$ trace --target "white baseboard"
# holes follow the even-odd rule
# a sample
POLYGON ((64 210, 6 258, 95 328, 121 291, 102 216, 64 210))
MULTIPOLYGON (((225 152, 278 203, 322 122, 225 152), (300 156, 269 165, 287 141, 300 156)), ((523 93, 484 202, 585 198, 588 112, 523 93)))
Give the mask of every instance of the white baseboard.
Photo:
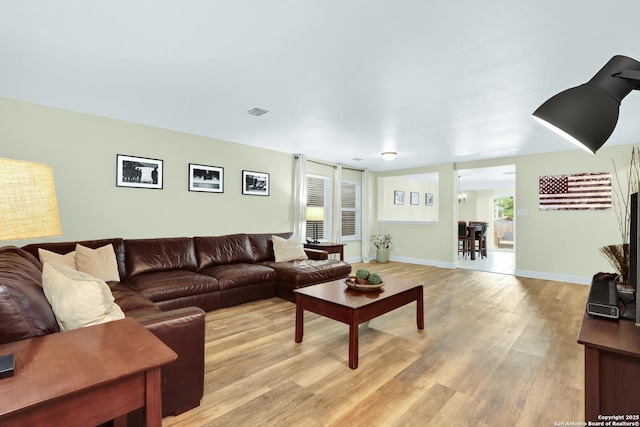
MULTIPOLYGON (((516 269, 515 272, 515 276, 553 281, 590 285, 593 277, 577 276, 545 272, 516 269)), ((459 262, 453 262, 450 263, 446 262, 405 257, 389 256, 391 261, 401 262, 411 264, 432 266, 451 269, 459 267, 459 262)), ((361 258, 351 258, 344 260, 349 263, 358 263, 363 262, 361 258)))
POLYGON ((592 277, 577 276, 560 274, 544 272, 515 269, 515 275, 521 277, 540 279, 551 281, 555 281, 573 283, 579 284, 590 285, 592 280, 592 277))
MULTIPOLYGON (((409 264, 425 265, 451 269, 456 267, 458 263, 448 263, 440 261, 429 260, 412 258, 404 257, 390 256, 389 259, 390 261, 401 262, 409 264)), ((366 262, 359 258, 350 258, 345 260, 346 262, 351 263, 355 263, 366 262)), ((375 256, 370 259, 375 262, 375 256)))

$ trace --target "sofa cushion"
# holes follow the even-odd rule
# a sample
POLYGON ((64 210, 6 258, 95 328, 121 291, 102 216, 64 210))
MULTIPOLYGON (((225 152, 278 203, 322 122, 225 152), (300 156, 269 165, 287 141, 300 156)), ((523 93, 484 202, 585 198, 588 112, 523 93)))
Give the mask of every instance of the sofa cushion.
POLYGON ((254 258, 251 245, 246 234, 234 234, 232 235, 219 236, 197 237, 193 238, 198 267, 198 271, 210 266, 235 263, 249 263, 253 262, 254 258))
POLYGON ((291 239, 285 239, 278 236, 273 236, 272 239, 275 262, 283 262, 301 260, 306 260, 308 257, 303 248, 302 244, 298 241, 291 239))
POLYGON ((125 248, 125 264, 128 277, 151 272, 181 270, 192 271, 196 271, 196 261, 193 243, 193 239, 184 237, 186 238, 131 239, 124 242, 125 248))
POLYGON ((104 281, 114 281, 116 282, 120 280, 115 252, 111 244, 95 249, 88 248, 77 243, 75 257, 77 270, 104 281))
POLYGON ((276 274, 272 268, 258 264, 249 264, 238 263, 234 264, 227 264, 208 267, 201 271, 204 274, 214 277, 218 280, 220 289, 222 291, 243 286, 271 282, 275 284, 276 274))
POLYGON ((77 269, 76 264, 76 255, 75 250, 71 252, 65 254, 61 254, 47 250, 42 248, 38 248, 38 255, 41 262, 45 264, 45 262, 62 264, 74 269, 77 269))
POLYGON ((164 301, 202 294, 206 294, 219 291, 219 284, 217 279, 206 275, 184 270, 175 270, 173 271, 159 271, 131 276, 122 283, 132 289, 154 302, 159 302, 164 301))
POLYGON ((61 264, 45 263, 43 267, 42 280, 44 292, 53 309, 58 323, 62 331, 103 323, 124 318, 124 314, 118 305, 114 303, 114 299, 109 288, 105 282, 89 275, 61 264))
POLYGON ((289 232, 282 232, 284 233, 262 234, 247 234, 251 245, 254 258, 253 261, 255 262, 274 261, 274 254, 272 238, 274 235, 286 239, 292 238, 293 233, 289 232))
POLYGON ((76 243, 75 250, 65 254, 61 254, 42 248, 37 249, 39 258, 43 263, 47 262, 51 263, 62 264, 74 269, 88 274, 94 277, 107 281, 119 281, 120 279, 118 268, 118 264, 113 246, 110 242, 109 244, 95 249, 89 248, 76 243))
POLYGON ((133 317, 137 318, 143 316, 147 316, 161 311, 159 307, 147 298, 139 293, 120 283, 110 282, 108 285, 114 298, 115 303, 122 309, 126 317, 133 317))
POLYGON ((111 244, 114 250, 118 265, 119 277, 126 277, 124 254, 124 243, 122 238, 107 238, 109 239, 87 240, 72 242, 46 242, 30 244, 21 248, 38 258, 39 254, 38 252, 40 248, 59 254, 67 254, 75 250, 76 244, 79 244, 85 247, 95 249, 111 244))
POLYGON ((52 309, 47 300, 41 286, 41 263, 32 255, 14 246, 0 247, 0 313, 2 313, 2 320, 0 324, 0 344, 36 337, 60 331, 52 309))
POLYGON ((329 281, 348 276, 351 271, 351 265, 342 261, 330 259, 324 260, 309 260, 286 262, 281 263, 275 262, 268 262, 263 264, 269 266, 276 270, 276 278, 278 282, 286 282, 298 287, 329 281))

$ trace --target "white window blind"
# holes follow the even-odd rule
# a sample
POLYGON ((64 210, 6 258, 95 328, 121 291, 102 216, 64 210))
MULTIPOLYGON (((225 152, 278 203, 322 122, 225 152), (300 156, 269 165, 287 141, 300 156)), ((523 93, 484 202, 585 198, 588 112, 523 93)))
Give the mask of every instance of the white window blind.
POLYGON ((341 232, 342 238, 360 238, 360 184, 355 182, 346 181, 342 181, 341 186, 341 203, 342 219, 341 232))
MULTIPOLYGON (((325 240, 325 229, 328 217, 327 213, 328 211, 327 200, 328 178, 314 175, 307 175, 307 206, 318 207, 322 207, 324 210, 324 216, 325 220, 317 223, 318 237, 319 240, 325 240)), ((314 234, 314 222, 307 221, 306 226, 306 237, 313 238, 314 234)))

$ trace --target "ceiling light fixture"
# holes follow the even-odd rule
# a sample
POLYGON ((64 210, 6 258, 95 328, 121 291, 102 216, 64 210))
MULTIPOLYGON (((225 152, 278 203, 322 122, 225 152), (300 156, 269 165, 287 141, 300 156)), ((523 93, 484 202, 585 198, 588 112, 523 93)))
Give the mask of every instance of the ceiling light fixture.
POLYGON ((612 133, 617 123, 619 112, 619 106, 623 98, 634 89, 640 89, 640 62, 624 56, 617 55, 612 58, 591 80, 584 84, 564 91, 552 97, 543 104, 533 113, 533 117, 544 125, 585 150, 594 153, 604 144, 612 133))
POLYGON ((394 159, 397 155, 397 154, 398 153, 389 151, 387 152, 382 152, 381 155, 384 160, 390 161, 394 159))

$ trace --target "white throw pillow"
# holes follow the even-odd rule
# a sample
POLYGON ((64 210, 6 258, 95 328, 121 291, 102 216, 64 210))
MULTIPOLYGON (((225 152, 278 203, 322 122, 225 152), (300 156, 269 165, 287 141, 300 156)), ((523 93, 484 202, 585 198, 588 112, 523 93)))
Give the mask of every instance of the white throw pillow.
POLYGON ((77 271, 65 265, 46 262, 43 267, 42 281, 44 293, 52 307, 61 331, 76 329, 85 326, 94 325, 124 318, 124 314, 119 306, 115 302, 108 286, 105 282, 82 272, 77 271))
POLYGON ((93 249, 76 244, 75 259, 77 270, 88 274, 94 277, 107 281, 118 281, 120 280, 115 252, 112 243, 96 249, 93 249))
POLYGON ((272 237, 275 260, 277 262, 284 262, 298 260, 306 260, 308 257, 301 243, 292 239, 285 239, 274 235, 272 237))
POLYGON ((38 247, 38 255, 40 260, 43 264, 47 262, 62 264, 74 269, 76 269, 76 253, 75 251, 65 254, 60 254, 47 250, 38 247))

